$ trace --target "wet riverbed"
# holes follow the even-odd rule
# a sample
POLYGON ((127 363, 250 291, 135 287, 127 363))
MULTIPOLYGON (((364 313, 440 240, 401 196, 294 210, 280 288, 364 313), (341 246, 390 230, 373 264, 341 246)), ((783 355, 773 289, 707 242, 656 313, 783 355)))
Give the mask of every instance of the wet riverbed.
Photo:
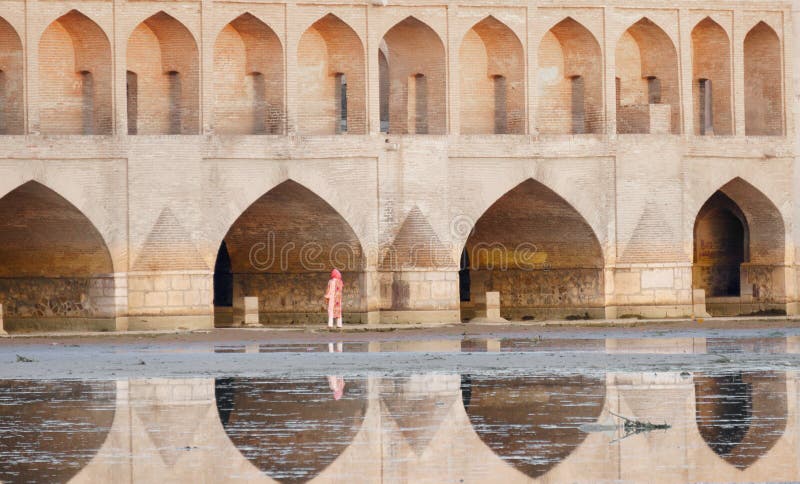
POLYGON ((446 482, 800 482, 800 393, 796 335, 755 334, 710 337, 695 334, 676 338, 510 338, 470 337, 407 341, 350 341, 332 334, 329 342, 272 344, 243 342, 181 346, 148 344, 63 347, 59 344, 0 348, 4 368, 0 382, 0 481, 7 482, 446 482))

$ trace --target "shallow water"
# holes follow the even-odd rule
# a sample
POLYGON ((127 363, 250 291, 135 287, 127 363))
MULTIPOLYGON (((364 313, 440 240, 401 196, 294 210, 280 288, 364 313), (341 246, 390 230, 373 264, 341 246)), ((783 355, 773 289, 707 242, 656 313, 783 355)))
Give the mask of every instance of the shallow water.
MULTIPOLYGON (((0 481, 123 483, 181 482, 434 482, 800 482, 800 374, 790 358, 798 347, 793 337, 713 338, 565 339, 475 339, 364 343, 343 341, 308 345, 217 345, 191 354, 188 363, 248 358, 247 362, 303 361, 363 354, 362 358, 392 363, 393 354, 404 352, 420 362, 416 371, 390 371, 373 361, 369 371, 354 371, 352 365, 333 365, 323 372, 211 372, 198 369, 180 378, 168 370, 173 360, 148 358, 149 377, 110 378, 114 370, 79 379, 12 377, 0 381, 0 481), (587 359, 585 366, 518 367, 512 372, 479 363, 492 353, 520 358, 529 352, 551 357, 565 353, 614 356, 620 360, 587 359), (426 358, 446 358, 453 352, 459 358, 435 371, 424 370, 426 358), (653 371, 646 361, 667 355, 667 365, 675 369, 653 371), (667 428, 638 428, 624 418, 667 428)), ((19 369, 50 365, 54 374, 73 364, 63 353, 41 362, 54 349, 29 349, 36 362, 9 366, 19 369)), ((94 354, 120 358, 115 364, 152 355, 152 348, 99 348, 94 354)))

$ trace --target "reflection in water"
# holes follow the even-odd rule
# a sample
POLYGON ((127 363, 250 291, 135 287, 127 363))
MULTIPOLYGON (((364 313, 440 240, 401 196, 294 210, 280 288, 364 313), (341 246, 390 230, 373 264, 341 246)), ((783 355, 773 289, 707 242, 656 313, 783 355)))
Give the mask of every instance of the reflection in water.
POLYGON ((114 382, 87 382, 69 381, 47 382, 19 380, 15 381, 0 381, 0 481, 11 482, 66 482, 80 471, 95 455, 105 441, 113 420, 115 411, 116 386, 114 382))
POLYGON ((487 445, 499 456, 527 475, 534 478, 541 476, 572 453, 586 439, 586 434, 580 430, 581 425, 595 422, 602 412, 605 398, 605 379, 582 376, 572 376, 520 377, 505 379, 487 377, 463 376, 462 381, 462 398, 474 430, 487 445))
POLYGON ((297 482, 318 479, 322 482, 529 482, 533 478, 548 482, 650 482, 657 478, 670 482, 799 481, 797 423, 787 415, 797 415, 797 372, 737 372, 720 373, 626 372, 591 375, 509 375, 426 373, 403 376, 375 375, 364 377, 329 375, 299 378, 154 379, 111 382, 0 382, 0 482, 144 483, 157 482, 297 482), (609 412, 672 426, 669 430, 640 434, 624 439, 609 412))
POLYGON ((232 442, 249 461, 272 478, 285 482, 304 482, 317 476, 347 448, 362 426, 367 406, 366 381, 362 379, 350 379, 338 399, 335 389, 333 395, 327 379, 289 380, 275 380, 265 381, 254 379, 233 378, 215 380, 215 393, 219 416, 226 433, 232 442))
POLYGON ((787 423, 786 375, 774 373, 753 373, 735 372, 714 376, 695 374, 696 415, 697 425, 701 436, 713 451, 728 462, 738 468, 747 468, 768 452, 783 434, 787 423))

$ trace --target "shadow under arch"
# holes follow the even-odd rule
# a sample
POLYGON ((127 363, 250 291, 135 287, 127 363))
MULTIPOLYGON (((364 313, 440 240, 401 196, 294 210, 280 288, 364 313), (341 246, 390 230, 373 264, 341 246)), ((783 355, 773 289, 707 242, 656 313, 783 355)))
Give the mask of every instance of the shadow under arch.
POLYGON ((326 379, 287 379, 265 380, 246 378, 223 378, 215 380, 215 396, 219 418, 228 437, 246 459, 262 472, 281 482, 306 482, 316 477, 332 464, 350 445, 362 427, 368 406, 367 379, 346 379, 342 393, 338 394, 326 379))
POLYGON ((322 299, 330 271, 337 267, 343 274, 345 284, 343 307, 345 321, 357 322, 366 316, 365 256, 359 238, 345 218, 321 197, 301 184, 290 179, 278 184, 252 203, 232 224, 220 243, 214 277, 214 300, 224 304, 215 304, 216 323, 219 327, 243 322, 243 297, 259 296, 259 311, 262 323, 323 322, 325 317, 322 299))
POLYGON ((117 385, 112 381, 59 381, 5 380, 0 383, 0 405, 4 409, 0 413, 0 455, 4 459, 0 469, 0 482, 67 482, 78 474, 94 457, 104 444, 114 421, 116 406, 117 385))
POLYGON ((93 223, 75 206, 53 190, 36 181, 29 181, 4 195, 0 200, 0 298, 4 305, 6 329, 61 329, 114 328, 115 307, 108 294, 114 290, 114 266, 107 244, 93 223))
POLYGON ((478 219, 467 239, 462 253, 461 268, 462 282, 468 271, 469 288, 462 287, 462 320, 471 317, 485 302, 485 292, 500 291, 502 316, 508 319, 547 319, 571 317, 581 318, 604 317, 604 257, 601 245, 593 229, 575 208, 554 191, 536 180, 529 178, 510 190, 493 203, 478 219))
POLYGON ((778 372, 733 372, 718 375, 698 374, 694 375, 696 418, 697 429, 703 440, 719 457, 740 470, 750 467, 769 452, 785 432, 788 418, 787 383, 785 374, 778 372))
POLYGON ((737 177, 725 184, 710 197, 699 210, 694 220, 693 241, 693 288, 706 290, 707 310, 713 315, 733 316, 768 311, 784 313, 786 300, 784 267, 786 234, 783 218, 779 210, 765 194, 741 178, 737 177))
POLYGON ((499 378, 488 376, 462 375, 461 385, 462 401, 474 431, 495 454, 521 472, 533 479, 542 477, 577 450, 589 434, 580 429, 581 425, 595 423, 602 413, 605 404, 606 390, 606 378, 583 375, 564 376, 548 375, 529 377, 499 378))

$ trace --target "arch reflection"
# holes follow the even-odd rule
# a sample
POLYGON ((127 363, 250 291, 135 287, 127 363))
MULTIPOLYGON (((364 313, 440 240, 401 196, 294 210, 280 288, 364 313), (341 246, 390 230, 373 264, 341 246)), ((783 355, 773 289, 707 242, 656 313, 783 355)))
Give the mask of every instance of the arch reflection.
POLYGON ((706 444, 719 456, 730 464, 740 469, 746 469, 768 453, 784 433, 787 422, 787 407, 786 377, 784 373, 770 372, 733 372, 716 375, 696 374, 694 378, 696 406, 696 421, 699 432, 706 444))
POLYGON ((547 376, 502 378, 464 375, 461 382, 462 400, 473 428, 483 442, 501 458, 531 478, 537 478, 545 474, 575 451, 588 435, 579 429, 581 425, 596 422, 603 410, 606 392, 605 379, 588 376, 547 376))
POLYGON ((220 420, 227 436, 246 459, 264 473, 281 482, 305 482, 317 476, 342 454, 362 427, 367 408, 367 384, 365 379, 342 379, 343 388, 333 388, 328 379, 298 379, 262 380, 242 378, 215 379, 215 397, 220 420))
POLYGON ((0 482, 66 482, 79 473, 93 458, 104 444, 114 419, 116 403, 116 383, 107 381, 56 381, 6 380, 0 382, 0 471, 0 482))

